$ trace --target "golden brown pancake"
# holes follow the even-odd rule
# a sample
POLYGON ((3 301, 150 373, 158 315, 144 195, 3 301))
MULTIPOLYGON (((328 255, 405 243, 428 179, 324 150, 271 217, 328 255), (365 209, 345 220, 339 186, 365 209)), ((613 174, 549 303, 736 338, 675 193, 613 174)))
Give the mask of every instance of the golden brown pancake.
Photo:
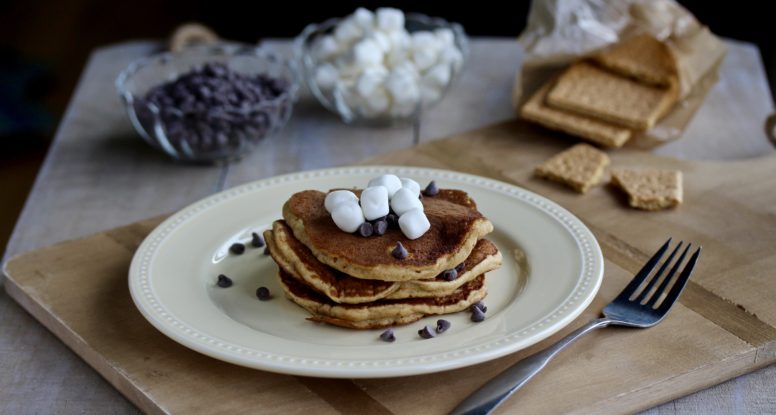
POLYGON ((355 304, 369 302, 384 298, 391 299, 422 297, 435 297, 449 295, 464 284, 480 275, 499 267, 501 263, 501 255, 493 243, 484 239, 478 241, 469 257, 465 260, 456 280, 446 282, 440 274, 435 279, 399 282, 389 282, 377 280, 367 280, 351 277, 318 261, 309 249, 295 238, 291 230, 283 220, 274 222, 272 230, 265 231, 264 235, 273 258, 279 265, 291 271, 303 280, 312 288, 328 297, 335 302, 355 304))
POLYGON ((493 230, 492 224, 478 211, 474 202, 464 191, 443 189, 435 196, 422 198, 424 211, 431 225, 430 229, 418 239, 410 240, 397 229, 388 229, 384 236, 367 238, 341 231, 334 223, 324 206, 325 193, 313 190, 302 191, 293 195, 283 206, 283 217, 291 228, 296 238, 309 248, 319 261, 353 277, 387 281, 403 281, 433 278, 445 270, 453 268, 468 257, 478 240, 493 230), (407 258, 398 259, 390 255, 397 242, 401 242, 410 254, 407 258))
POLYGON ((325 296, 312 289, 299 278, 290 274, 284 269, 280 267, 279 274, 280 284, 289 299, 307 310, 313 315, 308 319, 348 328, 367 329, 383 328, 388 326, 406 324, 416 321, 426 315, 441 314, 446 314, 464 310, 485 297, 487 293, 484 274, 465 284, 452 294, 442 297, 415 298, 392 300, 385 299, 363 304, 337 304, 325 296))

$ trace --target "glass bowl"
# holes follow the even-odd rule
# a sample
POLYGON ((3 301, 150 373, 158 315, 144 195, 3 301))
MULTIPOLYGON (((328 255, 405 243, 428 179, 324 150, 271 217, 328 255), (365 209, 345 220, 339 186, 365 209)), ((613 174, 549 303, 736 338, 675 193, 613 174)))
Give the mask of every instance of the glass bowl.
MULTIPOLYGON (((316 56, 316 50, 323 38, 334 33, 337 27, 345 18, 333 18, 319 24, 309 24, 294 41, 294 54, 304 81, 314 96, 324 107, 338 115, 347 123, 377 126, 411 123, 419 117, 423 111, 428 110, 443 99, 464 68, 469 52, 468 40, 461 24, 448 22, 444 19, 408 12, 405 16, 405 29, 411 34, 421 31, 434 31, 438 29, 449 29, 453 35, 453 43, 460 54, 460 61, 447 63, 447 80, 440 89, 431 94, 422 93, 420 98, 415 105, 402 111, 389 111, 374 112, 357 99, 357 78, 346 81, 339 79, 333 88, 323 87, 316 79, 316 70, 327 61, 316 56)), ((390 106, 394 104, 392 97, 390 106)))
POLYGON ((252 46, 230 43, 193 46, 177 53, 168 52, 140 59, 129 65, 117 78, 116 86, 133 126, 146 142, 177 160, 198 163, 214 163, 238 159, 250 152, 264 139, 277 133, 289 119, 299 86, 299 75, 294 63, 252 46), (186 91, 150 96, 161 86, 195 71, 202 73, 207 70, 212 72, 207 76, 220 76, 219 80, 211 85, 212 79, 208 78, 204 89, 195 85, 185 85, 186 91), (260 79, 272 93, 265 95, 254 89, 250 92, 240 88, 239 93, 228 93, 244 77, 234 76, 234 73, 247 76, 254 80, 260 79), (212 64, 226 66, 230 71, 222 71, 215 75, 212 69, 203 69, 212 64))

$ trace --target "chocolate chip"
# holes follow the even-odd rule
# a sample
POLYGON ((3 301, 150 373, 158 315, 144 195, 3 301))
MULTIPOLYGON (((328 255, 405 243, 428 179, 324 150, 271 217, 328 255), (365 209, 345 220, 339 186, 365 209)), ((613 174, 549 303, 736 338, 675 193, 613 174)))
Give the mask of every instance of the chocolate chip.
POLYGON ((397 229, 398 227, 398 216, 392 213, 386 216, 386 221, 389 228, 397 229))
POLYGON ((239 255, 244 253, 245 251, 245 245, 241 243, 235 243, 230 246, 229 251, 235 254, 239 255))
POLYGON ((450 269, 443 272, 442 277, 445 281, 453 281, 457 278, 458 274, 456 270, 457 269, 450 269))
POLYGON ((418 331, 419 336, 423 338, 424 339, 430 339, 436 336, 436 334, 434 330, 431 326, 427 325, 424 328, 418 331))
POLYGON ((424 196, 436 196, 439 192, 439 190, 435 182, 436 181, 431 181, 427 186, 423 192, 424 196))
POLYGON ((380 220, 373 223, 373 230, 374 234, 379 236, 384 235, 388 227, 387 221, 385 220, 380 220))
POLYGON ((388 328, 390 329, 385 330, 380 336, 380 340, 387 342, 394 342, 396 338, 393 329, 388 328))
POLYGON ((269 246, 266 246, 263 252, 263 255, 268 255, 266 256, 270 255, 270 251, 269 246))
POLYGON ((369 222, 364 222, 359 226, 358 233, 363 237, 368 237, 372 235, 373 233, 373 225, 369 222))
POLYGON ((404 246, 400 243, 402 242, 397 242, 395 247, 392 251, 391 253, 394 258, 400 259, 404 259, 408 257, 408 253, 404 246))
POLYGON ((473 310, 474 308, 478 308, 480 310, 484 313, 486 313, 488 309, 486 305, 483 301, 479 301, 471 306, 470 308, 473 310))
POLYGON ((223 288, 227 288, 233 285, 233 281, 228 277, 223 274, 219 274, 218 277, 217 282, 217 286, 223 288))
POLYGON ((261 286, 263 287, 259 287, 256 291, 256 295, 259 300, 264 301, 271 299, 271 294, 268 288, 261 286))
POLYGON ((440 320, 437 320, 436 332, 441 334, 447 330, 451 327, 451 323, 449 321, 442 319, 438 319, 440 320))
POLYGON ((150 110, 151 106, 156 108, 167 140, 174 148, 197 152, 221 151, 240 148, 258 140, 270 129, 272 119, 284 117, 268 113, 275 108, 265 108, 260 105, 267 100, 275 99, 289 88, 288 82, 263 75, 252 75, 235 72, 223 63, 207 63, 179 76, 173 80, 154 87, 141 99, 136 100, 138 117, 146 130, 152 130, 157 118, 150 110))
POLYGON ((465 261, 459 264, 455 267, 456 272, 460 274, 463 270, 465 266, 465 261))
POLYGON ((477 307, 472 307, 471 321, 476 322, 480 322, 484 321, 486 317, 484 312, 479 308, 477 307))
POLYGON ((252 235, 251 245, 254 247, 261 247, 265 246, 265 242, 262 236, 255 232, 253 232, 252 235))

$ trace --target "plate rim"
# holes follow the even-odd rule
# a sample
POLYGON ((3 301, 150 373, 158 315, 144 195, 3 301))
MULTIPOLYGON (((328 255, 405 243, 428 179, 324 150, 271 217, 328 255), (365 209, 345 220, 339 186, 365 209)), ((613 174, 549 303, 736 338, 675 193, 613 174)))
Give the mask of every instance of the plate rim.
POLYGON ((590 304, 599 290, 603 278, 604 262, 600 247, 594 235, 580 219, 554 201, 516 185, 482 176, 442 169, 409 166, 371 165, 367 166, 349 166, 303 171, 274 176, 239 185, 201 199, 179 210, 154 228, 139 245, 131 261, 128 277, 128 283, 132 300, 145 319, 166 336, 188 348, 216 359, 251 368, 287 374, 334 378, 378 378, 426 374, 474 365, 513 353, 533 345, 559 331, 582 313, 590 304), (324 359, 311 359, 243 348, 226 340, 202 333, 182 322, 171 312, 165 309, 153 295, 150 285, 149 265, 156 256, 158 247, 165 237, 196 214, 242 194, 268 188, 285 183, 303 181, 313 178, 354 174, 383 174, 388 173, 400 174, 460 182, 515 197, 542 211, 560 223, 576 243, 582 261, 574 289, 548 314, 519 331, 515 331, 487 342, 441 353, 427 353, 410 357, 362 360, 324 359), (526 334, 541 328, 539 333, 526 338, 526 334))

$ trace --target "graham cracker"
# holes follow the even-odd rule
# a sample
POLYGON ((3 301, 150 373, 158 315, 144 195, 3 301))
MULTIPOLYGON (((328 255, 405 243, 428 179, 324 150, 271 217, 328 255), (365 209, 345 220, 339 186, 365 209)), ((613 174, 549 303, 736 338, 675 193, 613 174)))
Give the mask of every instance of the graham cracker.
POLYGON ((607 154, 588 144, 580 143, 555 155, 540 165, 536 167, 535 172, 537 176, 562 183, 581 193, 587 192, 591 187, 600 182, 606 167, 610 161, 607 154))
POLYGON ((545 98, 553 83, 547 83, 534 94, 521 108, 521 116, 525 119, 538 123, 548 128, 574 135, 603 146, 618 148, 630 139, 632 133, 629 129, 613 125, 609 123, 574 113, 553 108, 545 105, 545 98))
POLYGON ((677 81, 677 72, 675 59, 666 45, 650 35, 642 34, 619 43, 612 48, 592 56, 593 61, 611 71, 622 75, 632 77, 642 82, 667 88, 677 81))
POLYGON ((572 65, 561 75, 553 88, 549 91, 546 101, 552 107, 581 114, 639 130, 646 130, 652 127, 660 117, 668 111, 676 100, 677 88, 675 84, 667 88, 649 85, 612 73, 587 62, 582 61, 572 65))
POLYGON ((629 198, 629 205, 634 208, 649 210, 658 210, 676 206, 682 203, 683 196, 682 175, 681 171, 671 170, 637 169, 620 168, 611 170, 611 183, 625 191, 629 198))

